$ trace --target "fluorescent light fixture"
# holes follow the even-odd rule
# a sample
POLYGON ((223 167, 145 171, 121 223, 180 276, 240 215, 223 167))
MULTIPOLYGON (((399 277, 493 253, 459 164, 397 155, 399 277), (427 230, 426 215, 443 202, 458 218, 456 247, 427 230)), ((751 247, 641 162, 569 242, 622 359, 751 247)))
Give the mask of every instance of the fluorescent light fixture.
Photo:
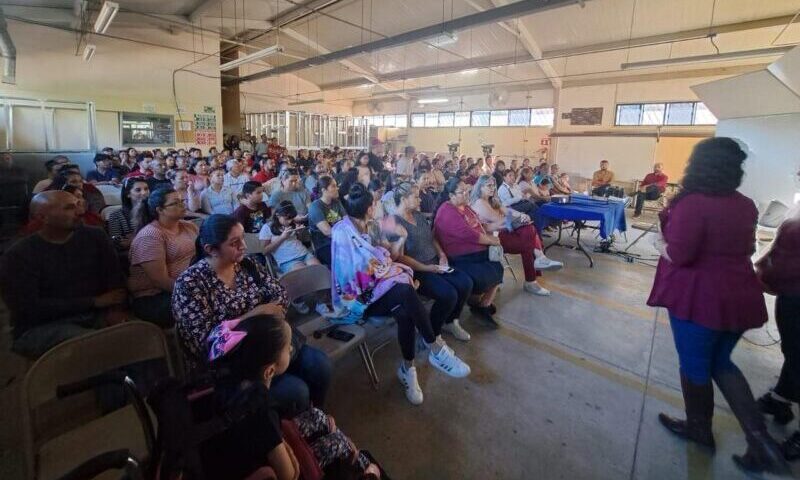
POLYGON ((101 34, 105 33, 119 10, 119 4, 115 2, 105 1, 102 6, 94 25, 94 31, 101 34))
POLYGON ((417 103, 421 105, 428 104, 447 103, 449 100, 446 98, 424 98, 418 100, 417 103))
POLYGON ((219 66, 220 71, 225 71, 233 69, 245 64, 273 55, 277 53, 283 52, 283 47, 276 45, 274 45, 258 51, 244 56, 223 64, 219 66))
POLYGON ((478 72, 479 70, 476 68, 472 68, 474 69, 469 69, 463 70, 459 73, 466 75, 474 74, 478 72))
POLYGON ((94 55, 96 50, 96 45, 92 44, 86 44, 86 45, 83 51, 83 60, 86 62, 90 62, 94 55))
POLYGON ((792 46, 777 47, 731 52, 716 54, 702 55, 655 60, 625 63, 621 64, 621 69, 625 70, 656 67, 690 63, 700 63, 729 60, 781 55, 795 47, 792 46))
POLYGON ((324 103, 324 99, 320 98, 316 99, 306 100, 301 101, 291 102, 288 103, 288 106, 294 106, 310 104, 317 103, 324 103))

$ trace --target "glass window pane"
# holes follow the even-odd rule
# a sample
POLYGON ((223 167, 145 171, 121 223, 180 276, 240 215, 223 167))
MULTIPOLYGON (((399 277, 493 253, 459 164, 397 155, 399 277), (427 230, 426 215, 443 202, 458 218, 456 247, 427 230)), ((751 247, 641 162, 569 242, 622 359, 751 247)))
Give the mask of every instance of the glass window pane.
POLYGON ((371 124, 375 126, 383 126, 383 117, 382 115, 372 116, 372 122, 371 124))
POLYGON ((411 126, 414 127, 424 127, 425 123, 425 115, 420 113, 415 113, 411 115, 411 126))
POLYGON ((484 126, 489 126, 490 111, 473 111, 472 114, 472 121, 471 125, 475 127, 484 126))
POLYGON ((496 110, 491 112, 490 121, 490 126, 508 126, 508 110, 496 110))
POLYGON ((433 112, 431 113, 426 113, 425 116, 425 127, 437 127, 438 125, 438 112, 433 112))
POLYGON ((691 125, 693 116, 694 103, 690 102, 686 102, 682 103, 673 103, 667 104, 667 107, 665 123, 667 125, 691 125))
POLYGON ((513 126, 527 126, 530 121, 530 109, 525 109, 521 110, 510 110, 508 120, 508 125, 513 126))
POLYGON ((531 113, 530 126, 539 126, 552 127, 554 123, 554 108, 542 108, 540 109, 532 109, 531 113))
POLYGON ((395 118, 395 123, 396 127, 401 128, 405 128, 407 127, 408 119, 407 115, 403 114, 401 115, 396 115, 395 118))
POLYGON ((352 124, 355 126, 360 126, 362 125, 363 117, 354 117, 353 120, 354 123, 352 124))
POLYGON ((616 125, 628 126, 631 125, 639 125, 642 111, 642 104, 633 104, 629 105, 617 105, 616 125))
POLYGON ((387 127, 394 127, 395 125, 395 116, 393 115, 387 115, 383 117, 383 125, 387 127))
POLYGON ((662 125, 664 121, 665 104, 660 103, 658 104, 644 104, 643 108, 642 120, 641 125, 662 125))
POLYGON ((452 127, 454 124, 454 112, 439 112, 438 127, 452 127))
POLYGON ((459 127, 466 127, 470 126, 470 112, 455 112, 454 126, 459 127))
POLYGON ((713 113, 701 102, 697 102, 695 112, 694 125, 717 125, 717 119, 713 113))

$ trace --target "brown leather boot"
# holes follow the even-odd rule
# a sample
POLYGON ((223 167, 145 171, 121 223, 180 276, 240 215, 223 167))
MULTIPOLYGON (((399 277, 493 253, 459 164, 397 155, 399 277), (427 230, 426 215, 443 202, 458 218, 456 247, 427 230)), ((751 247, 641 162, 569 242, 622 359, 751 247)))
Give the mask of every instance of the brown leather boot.
POLYGON ((714 393, 713 386, 710 382, 706 384, 695 384, 689 381, 685 376, 681 374, 681 385, 685 404, 686 420, 674 418, 663 413, 659 413, 659 420, 663 426, 680 437, 699 444, 715 451, 715 442, 711 428, 714 406, 714 393))

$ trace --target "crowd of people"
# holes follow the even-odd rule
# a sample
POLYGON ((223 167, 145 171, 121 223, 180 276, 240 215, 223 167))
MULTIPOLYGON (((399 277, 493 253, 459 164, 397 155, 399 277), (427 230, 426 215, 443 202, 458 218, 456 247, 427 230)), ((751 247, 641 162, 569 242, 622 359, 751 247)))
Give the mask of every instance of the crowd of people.
MULTIPOLYGON (((378 141, 362 152, 334 148, 290 154, 273 139, 228 138, 224 149, 104 150, 94 158, 95 169, 84 174, 63 155, 46 162, 47 178, 36 184, 24 236, 6 252, 0 265, 0 284, 12 318, 14 351, 33 359, 67 339, 133 317, 176 330, 190 373, 202 373, 226 364, 235 379, 220 389, 228 403, 255 381, 257 394, 270 400, 257 445, 229 454, 262 456, 241 459, 241 465, 255 466, 266 457, 284 480, 297 471, 297 462, 281 443, 275 415, 293 419, 303 428, 322 429, 318 458, 349 457, 362 478, 380 478, 379 469, 324 419, 323 409, 331 380, 331 361, 285 320, 292 310, 308 313, 306 304, 290 302, 277 276, 313 265, 327 265, 331 276, 330 306, 318 303, 316 311, 350 324, 376 315, 395 318, 401 355, 396 375, 410 404, 424 402, 414 358, 425 351, 430 365, 450 377, 465 378, 472 371, 448 341, 468 342, 472 337, 459 320, 465 306, 490 325, 497 325, 495 298, 501 284, 507 255, 519 255, 524 269, 524 291, 540 298, 551 294, 537 279, 565 265, 546 256, 534 221, 537 209, 554 195, 573 193, 569 176, 554 163, 510 160, 422 154, 409 147, 397 155, 384 154, 378 141), (103 221, 100 213, 106 206, 98 185, 119 185, 121 207, 103 221), (261 255, 248 255, 246 235, 258 235, 261 255), (275 265, 274 277, 263 260, 275 265)), ((797 229, 791 224, 782 229, 769 257, 760 264, 765 284, 779 294, 779 327, 796 340, 784 343, 787 362, 779 385, 756 404, 742 375, 728 357, 743 331, 765 322, 764 300, 751 263, 755 209, 750 201, 735 192, 741 177, 734 168, 729 183, 707 185, 705 163, 740 164, 744 157, 732 145, 701 142, 689 163, 681 194, 663 214, 662 258, 650 304, 668 308, 680 359, 687 420, 661 416, 662 424, 679 435, 712 448, 713 378, 740 420, 748 438, 748 453, 736 460, 745 468, 756 471, 778 464, 777 444, 768 435, 758 407, 787 423, 792 416, 786 405, 799 399, 796 336, 798 261, 797 229), (696 292, 691 296, 673 285, 680 278, 696 292), (695 271, 716 268, 727 273, 704 276, 695 271), (724 278, 730 288, 722 292, 716 282, 724 278), (742 214, 724 217, 732 209, 742 214)), ((635 193, 637 215, 644 201, 662 195, 667 179, 658 164, 635 193)), ((605 160, 590 182, 594 194, 613 195, 613 175, 605 160)), ((797 455, 799 433, 784 447, 797 455)), ((216 452, 233 451, 220 442, 216 452)))

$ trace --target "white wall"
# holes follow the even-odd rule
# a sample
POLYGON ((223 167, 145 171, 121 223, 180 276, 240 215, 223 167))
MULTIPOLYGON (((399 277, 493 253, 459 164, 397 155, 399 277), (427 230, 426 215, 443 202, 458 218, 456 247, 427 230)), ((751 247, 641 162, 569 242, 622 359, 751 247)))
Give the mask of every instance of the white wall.
POLYGON ((797 173, 800 169, 800 136, 798 132, 800 125, 800 113, 791 114, 722 120, 717 127, 717 136, 724 136, 736 138, 747 144, 750 154, 745 164, 745 176, 741 189, 742 193, 752 197, 762 208, 772 200, 778 200, 788 205, 792 204, 796 193, 800 192, 800 186, 797 181, 797 173))

